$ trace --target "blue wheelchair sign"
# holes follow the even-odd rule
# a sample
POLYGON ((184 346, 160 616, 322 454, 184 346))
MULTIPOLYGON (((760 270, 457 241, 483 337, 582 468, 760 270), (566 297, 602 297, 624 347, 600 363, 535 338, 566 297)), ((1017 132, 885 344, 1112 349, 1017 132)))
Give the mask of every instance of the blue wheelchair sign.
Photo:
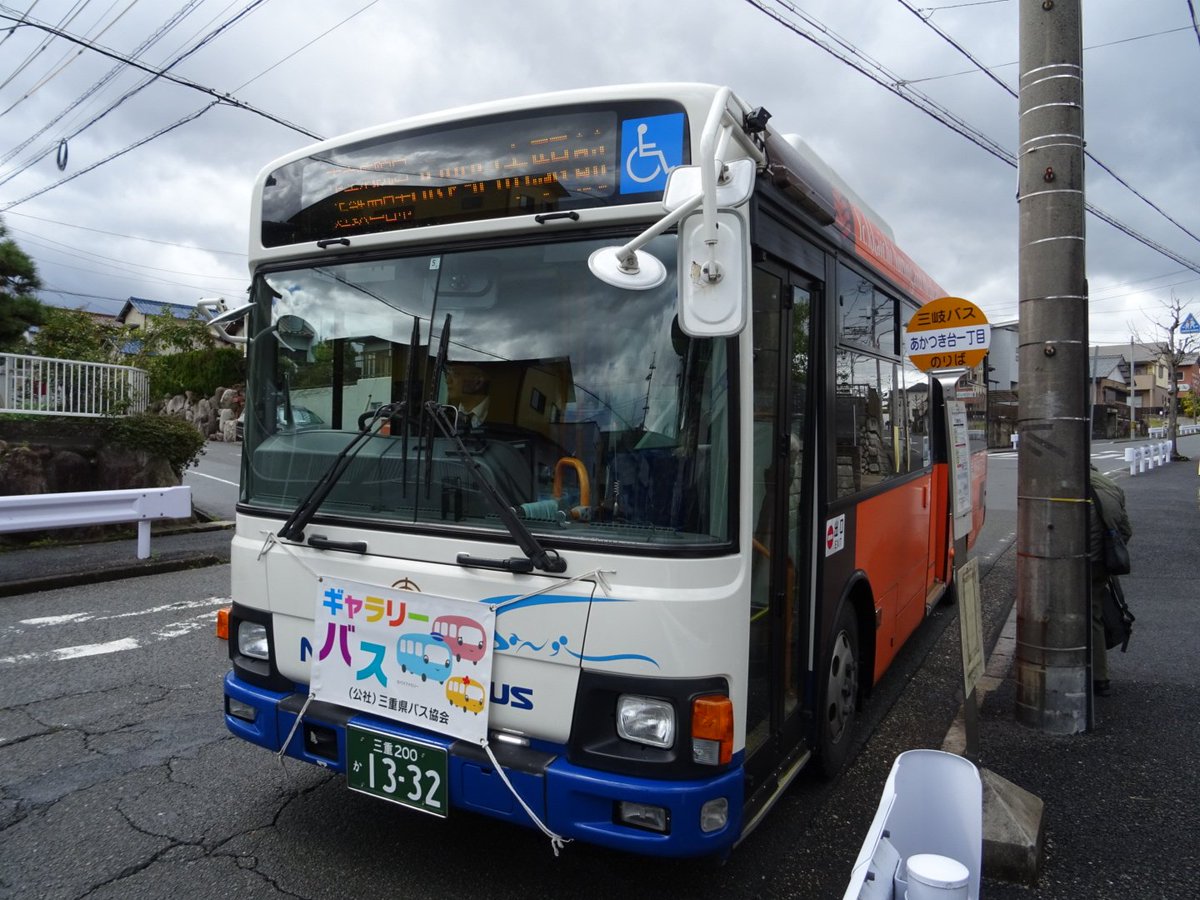
POLYGON ((669 170, 683 162, 685 116, 682 112, 663 115, 627 120, 622 123, 620 191, 622 195, 664 191, 669 170))

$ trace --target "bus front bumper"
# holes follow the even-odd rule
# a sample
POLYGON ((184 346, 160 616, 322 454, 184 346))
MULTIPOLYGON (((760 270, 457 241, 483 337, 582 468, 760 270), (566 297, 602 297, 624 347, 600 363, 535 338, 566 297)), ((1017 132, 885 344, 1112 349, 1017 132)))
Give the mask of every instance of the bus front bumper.
MULTIPOLYGON (((742 829, 743 775, 740 764, 723 770, 710 779, 680 781, 640 778, 576 766, 566 759, 565 748, 537 744, 527 747, 493 741, 492 750, 514 790, 541 821, 557 835, 639 854, 682 857, 727 854, 742 829), (632 826, 620 821, 620 804, 641 804, 666 810, 666 833, 632 826), (701 828, 702 809, 723 798, 728 806, 725 824, 709 832, 701 828)), ((285 755, 344 774, 346 763, 346 726, 350 724, 444 748, 448 755, 449 805, 529 827, 536 826, 497 774, 485 751, 474 745, 326 703, 311 703, 300 725, 292 729, 306 698, 303 694, 278 692, 246 684, 231 671, 224 677, 225 722, 232 734, 277 753, 287 740, 285 755)))

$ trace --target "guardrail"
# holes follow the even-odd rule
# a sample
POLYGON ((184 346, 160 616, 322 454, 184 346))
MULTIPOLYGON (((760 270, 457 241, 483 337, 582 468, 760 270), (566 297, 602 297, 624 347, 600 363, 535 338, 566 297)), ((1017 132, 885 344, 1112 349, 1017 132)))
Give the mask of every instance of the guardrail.
POLYGON ((177 487, 5 496, 0 496, 0 533, 15 533, 50 529, 138 522, 137 559, 147 559, 150 555, 150 526, 152 520, 190 517, 192 513, 190 485, 177 487))
POLYGON ((0 413, 22 413, 40 415, 95 417, 114 414, 142 412, 147 408, 149 396, 149 376, 145 371, 134 367, 14 354, 0 353, 0 413))
POLYGON ((1125 447, 1125 461, 1129 463, 1131 476, 1139 474, 1170 462, 1173 448, 1173 442, 1168 440, 1137 447, 1125 447))

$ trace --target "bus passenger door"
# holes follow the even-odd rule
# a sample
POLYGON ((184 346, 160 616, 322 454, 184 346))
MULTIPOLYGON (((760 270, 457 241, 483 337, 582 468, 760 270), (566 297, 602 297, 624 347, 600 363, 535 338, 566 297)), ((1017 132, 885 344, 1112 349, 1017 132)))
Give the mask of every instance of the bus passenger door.
POLYGON ((765 262, 756 265, 753 275, 753 437, 751 517, 751 575, 749 677, 746 741, 747 794, 764 801, 772 794, 777 774, 797 749, 804 731, 801 716, 810 616, 812 462, 804 450, 813 446, 809 410, 810 324, 818 283, 786 268, 765 262))

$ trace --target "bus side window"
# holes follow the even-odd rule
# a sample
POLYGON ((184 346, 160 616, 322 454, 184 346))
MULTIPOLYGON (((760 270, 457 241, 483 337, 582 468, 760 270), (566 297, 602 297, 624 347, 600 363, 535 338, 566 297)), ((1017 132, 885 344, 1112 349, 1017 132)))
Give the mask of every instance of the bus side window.
POLYGON ((835 403, 835 426, 837 463, 836 496, 846 496, 872 487, 907 470, 906 458, 897 454, 897 442, 903 439, 903 404, 897 397, 895 365, 892 361, 840 348, 837 355, 837 383, 835 403))

